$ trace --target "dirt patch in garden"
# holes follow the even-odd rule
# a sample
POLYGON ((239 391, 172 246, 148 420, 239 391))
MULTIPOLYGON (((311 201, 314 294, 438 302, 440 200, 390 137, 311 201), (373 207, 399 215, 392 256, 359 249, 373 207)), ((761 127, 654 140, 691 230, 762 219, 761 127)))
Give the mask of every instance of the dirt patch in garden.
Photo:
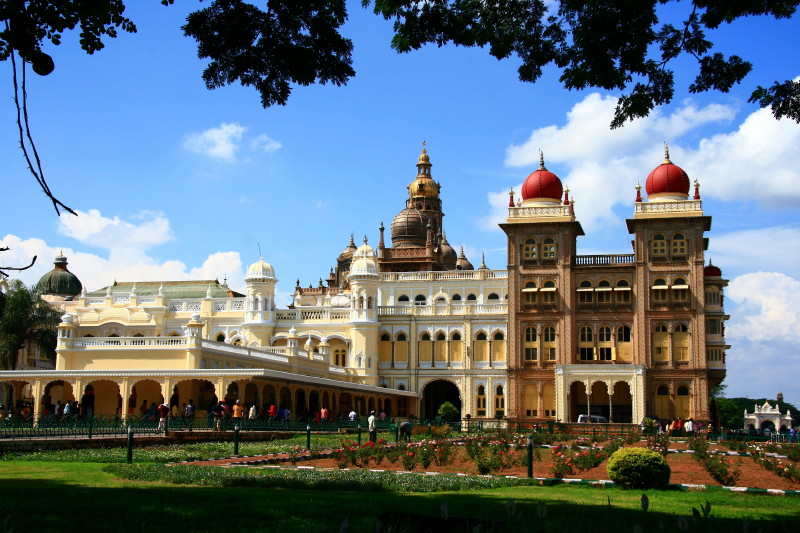
MULTIPOLYGON (((726 460, 738 463, 742 474, 737 486, 753 488, 791 490, 800 490, 800 484, 779 476, 765 469, 756 463, 749 457, 729 456, 726 460)), ((670 482, 675 484, 706 485, 719 485, 691 454, 683 453, 671 453, 666 457, 671 470, 670 482)), ((478 474, 473 462, 467 457, 463 450, 459 450, 454 461, 449 465, 440 467, 433 464, 424 469, 418 465, 414 472, 460 473, 471 474, 478 474)), ((290 466, 290 462, 279 462, 275 460, 288 457, 286 454, 243 458, 231 458, 190 463, 198 465, 213 465, 222 466, 260 463, 259 467, 269 463, 290 466)), ((553 478, 552 452, 548 449, 542 449, 540 459, 534 462, 533 475, 539 478, 553 478)), ((605 461, 600 466, 564 477, 574 479, 609 480, 605 461)), ((340 468, 334 458, 297 461, 297 466, 308 466, 335 470, 340 468)), ((370 464, 369 470, 405 471, 401 463, 391 463, 384 459, 379 465, 370 464)), ((493 475, 510 475, 523 477, 527 475, 527 468, 522 465, 500 472, 494 472, 493 475)), ((685 444, 678 442, 670 443, 670 448, 675 450, 686 449, 685 444)), ((632 446, 644 446, 643 442, 632 446)))

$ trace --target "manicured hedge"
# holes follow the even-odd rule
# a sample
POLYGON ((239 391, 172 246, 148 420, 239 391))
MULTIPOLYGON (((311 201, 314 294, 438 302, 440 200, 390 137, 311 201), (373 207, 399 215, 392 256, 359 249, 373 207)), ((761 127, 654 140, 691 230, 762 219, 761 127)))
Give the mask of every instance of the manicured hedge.
POLYGON ((666 488, 669 483, 671 471, 666 459, 660 454, 651 450, 640 448, 622 448, 612 454, 607 463, 607 471, 612 481, 626 488, 639 488, 643 489, 656 488, 666 488))
POLYGON ((330 471, 306 469, 276 469, 226 468, 189 465, 171 466, 152 464, 111 464, 104 467, 104 471, 124 479, 135 481, 162 482, 223 487, 272 487, 296 489, 405 492, 430 492, 487 489, 512 486, 531 485, 538 482, 529 479, 517 478, 440 475, 399 474, 391 472, 376 472, 361 470, 342 470, 330 471))

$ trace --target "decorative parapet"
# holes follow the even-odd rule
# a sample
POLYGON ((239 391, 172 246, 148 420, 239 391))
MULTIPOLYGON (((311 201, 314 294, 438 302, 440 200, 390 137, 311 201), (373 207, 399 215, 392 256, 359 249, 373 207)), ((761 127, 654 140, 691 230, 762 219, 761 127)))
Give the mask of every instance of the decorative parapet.
POLYGON ((451 316, 480 315, 506 315, 508 311, 508 304, 504 303, 494 304, 471 304, 465 303, 451 304, 416 305, 396 306, 378 306, 378 314, 381 316, 451 316))
POLYGON ((574 266, 597 266, 626 265, 633 265, 635 261, 635 254, 622 254, 620 255, 580 255, 574 257, 574 266))
POLYGON ((301 321, 338 322, 347 322, 350 318, 350 309, 339 309, 321 308, 309 309, 297 308, 293 309, 279 310, 275 312, 277 321, 286 321, 295 323, 301 321))
POLYGON ((679 213, 696 216, 703 216, 702 200, 687 200, 683 201, 677 200, 676 201, 654 202, 639 202, 635 203, 634 216, 641 216, 671 214, 679 213))
POLYGON ((521 222, 532 219, 554 219, 570 221, 574 221, 574 216, 571 205, 564 205, 559 204, 555 205, 542 205, 515 207, 508 207, 508 223, 514 223, 521 222))
POLYGON ((432 281, 469 280, 502 279, 508 279, 508 270, 453 270, 451 271, 416 272, 381 273, 381 282, 409 282, 432 281))

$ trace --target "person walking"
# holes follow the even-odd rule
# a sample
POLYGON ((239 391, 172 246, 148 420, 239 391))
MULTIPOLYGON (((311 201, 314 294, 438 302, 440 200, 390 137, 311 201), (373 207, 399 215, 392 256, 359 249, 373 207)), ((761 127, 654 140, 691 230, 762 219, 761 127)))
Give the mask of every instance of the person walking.
POLYGON ((232 410, 232 414, 234 425, 234 427, 238 425, 240 429, 242 426, 242 421, 244 413, 244 408, 241 404, 241 401, 237 399, 234 405, 232 410))
POLYGON ((368 426, 369 438, 370 442, 375 443, 377 442, 377 418, 374 410, 370 412, 368 419, 368 426))

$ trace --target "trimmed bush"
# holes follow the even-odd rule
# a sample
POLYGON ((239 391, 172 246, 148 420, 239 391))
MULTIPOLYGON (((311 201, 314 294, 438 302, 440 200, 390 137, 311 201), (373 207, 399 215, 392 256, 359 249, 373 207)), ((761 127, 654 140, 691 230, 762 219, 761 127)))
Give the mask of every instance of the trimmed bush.
POLYGON ((668 485, 671 472, 666 460, 661 454, 647 449, 639 448, 622 448, 612 454, 608 461, 607 470, 612 481, 626 488, 648 489, 653 488, 664 488, 668 485))

